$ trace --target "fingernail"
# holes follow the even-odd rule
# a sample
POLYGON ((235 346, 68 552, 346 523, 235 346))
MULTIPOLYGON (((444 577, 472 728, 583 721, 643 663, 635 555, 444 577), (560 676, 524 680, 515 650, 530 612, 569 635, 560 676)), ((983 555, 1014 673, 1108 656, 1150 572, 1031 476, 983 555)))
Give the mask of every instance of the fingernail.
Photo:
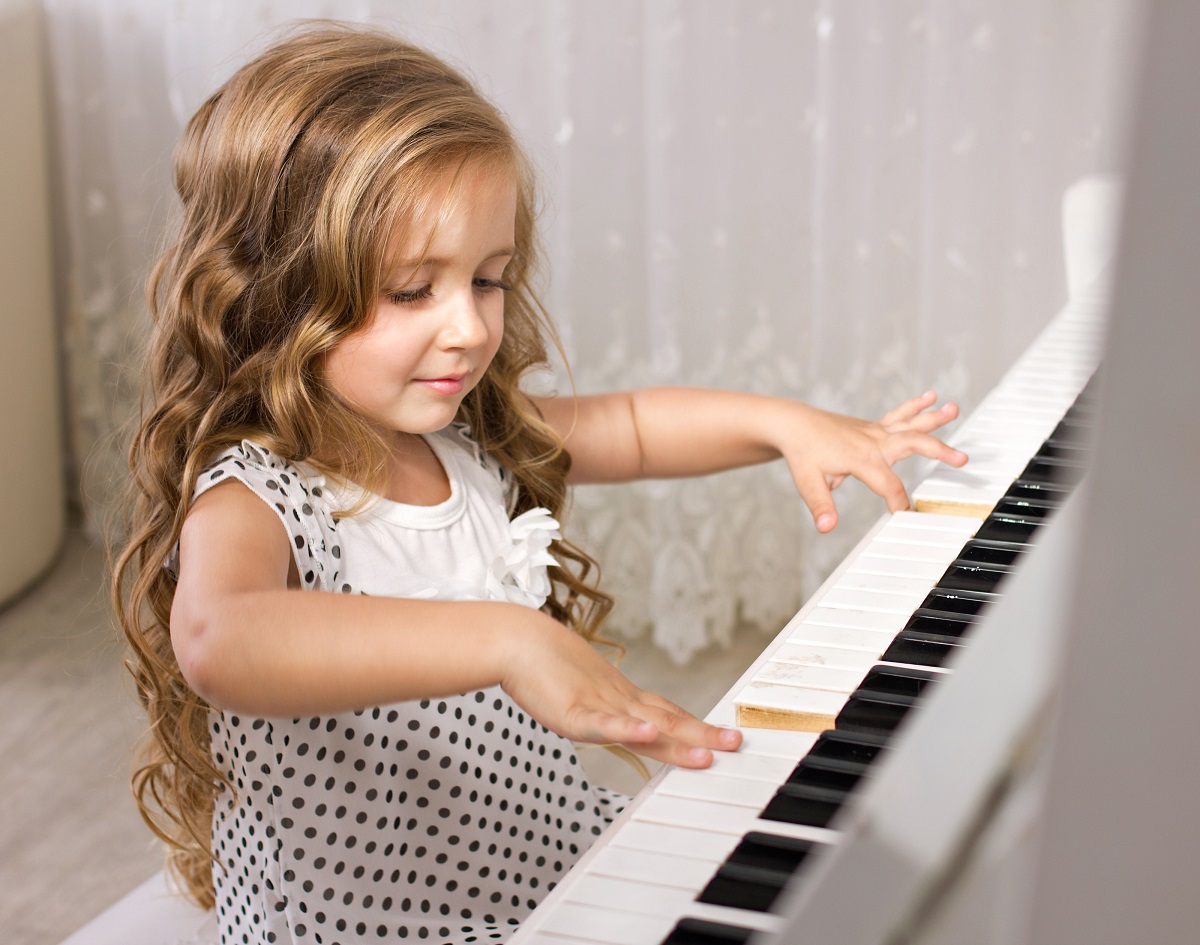
POLYGON ((719 734, 718 739, 721 745, 730 748, 735 748, 740 744, 741 738, 741 733, 734 729, 724 729, 719 734))
POLYGON ((824 514, 819 516, 816 523, 818 530, 824 531, 833 527, 834 519, 831 514, 824 514))
POLYGON ((688 760, 700 764, 708 762, 711 758, 711 753, 706 749, 698 747, 694 747, 688 750, 688 760))

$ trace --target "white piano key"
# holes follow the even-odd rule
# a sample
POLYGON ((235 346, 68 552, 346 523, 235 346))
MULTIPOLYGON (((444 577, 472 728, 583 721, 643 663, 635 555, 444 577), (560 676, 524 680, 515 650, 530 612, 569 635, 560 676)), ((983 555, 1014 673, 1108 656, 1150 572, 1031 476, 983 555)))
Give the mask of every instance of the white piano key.
MULTIPOLYGON (((772 661, 818 667, 833 667, 864 672, 873 664, 882 653, 882 649, 877 653, 873 650, 853 649, 807 644, 798 644, 784 643, 772 653, 772 661)), ((885 641, 881 639, 879 644, 883 645, 885 641)))
POLYGON ((743 740, 740 749, 734 753, 714 753, 714 764, 709 770, 718 770, 717 765, 736 764, 732 759, 745 755, 758 755, 793 759, 793 763, 806 755, 818 737, 811 733, 748 729, 742 731, 743 740))
POLYGON ((897 558, 908 561, 940 562, 944 564, 953 559, 953 554, 948 555, 947 547, 928 545, 918 545, 884 540, 875 542, 871 546, 871 554, 875 556, 897 558))
POLYGON ((714 803, 684 798, 663 796, 656 792, 638 805, 631 816, 634 821, 663 824, 694 830, 728 834, 741 837, 753 830, 822 843, 837 843, 838 833, 829 829, 765 820, 750 808, 728 807, 714 803))
POLYGON ((539 930, 529 933, 531 936, 526 939, 527 945, 579 945, 580 941, 578 938, 567 938, 559 935, 546 932, 539 930))
POLYGON ((632 812, 631 821, 653 823, 738 836, 743 836, 758 819, 757 812, 747 808, 729 807, 698 800, 665 796, 657 791, 643 801, 632 812))
POLYGON ((816 729, 805 726, 800 730, 819 731, 832 726, 832 721, 846 702, 846 694, 819 690, 802 689, 792 686, 762 682, 756 678, 743 688, 734 701, 739 708, 746 706, 775 713, 783 713, 800 718, 812 720, 813 724, 822 724, 819 720, 828 719, 830 723, 816 729))
POLYGON ((896 633, 906 622, 906 615, 902 613, 858 610, 817 606, 810 611, 806 617, 787 639, 792 640, 802 639, 805 628, 828 627, 896 633))
POLYGON ((787 776, 797 759, 806 754, 811 744, 806 742, 806 747, 801 751, 784 755, 758 754, 746 750, 747 736, 743 731, 743 745, 739 750, 730 752, 714 752, 713 762, 707 769, 700 769, 707 775, 763 781, 777 784, 787 776))
POLYGON ((677 922, 668 916, 649 916, 563 900, 541 922, 540 927, 544 932, 561 935, 569 939, 602 945, 660 945, 677 922))
POLYGON ((658 918, 667 917, 671 919, 671 928, 682 917, 698 918, 765 931, 773 931, 779 927, 781 919, 773 914, 696 902, 696 896, 703 888, 703 884, 693 892, 658 886, 646 887, 611 877, 600 877, 588 875, 572 889, 568 902, 580 905, 622 910, 633 914, 658 918))
POLYGON ((765 781, 727 777, 702 770, 675 768, 668 772, 658 787, 658 792, 668 796, 708 801, 725 805, 750 808, 760 812, 774 795, 779 784, 765 781))
POLYGON ((881 529, 871 546, 897 544, 915 548, 931 548, 941 550, 955 550, 961 546, 963 539, 957 532, 940 529, 896 526, 881 529))
POLYGON ((877 555, 871 551, 858 556, 848 567, 846 574, 880 575, 925 581, 931 586, 942 576, 947 565, 941 561, 915 561, 894 556, 877 555))
POLYGON ((773 659, 765 664, 754 677, 758 684, 785 685, 808 689, 847 693, 856 689, 865 674, 865 670, 859 669, 789 662, 773 659))
POLYGON ((631 849, 608 844, 591 861, 588 872, 593 875, 623 878, 637 883, 695 890, 702 888, 713 873, 713 864, 707 861, 690 858, 674 851, 666 852, 631 849))
POLYGON ((796 627, 785 642, 792 644, 826 645, 840 648, 866 650, 875 653, 883 652, 891 640, 907 621, 901 621, 895 630, 878 630, 831 626, 803 623, 796 627))
POLYGON ((873 573, 852 567, 842 574, 836 585, 836 589, 855 590, 874 590, 880 593, 886 593, 918 600, 923 599, 930 589, 930 580, 873 573))
POLYGON ((997 390, 985 400, 989 407, 1017 418, 1044 418, 1054 424, 1058 422, 1069 403, 1060 405, 1046 403, 1043 399, 1032 396, 1024 396, 1015 391, 1005 390, 997 390))
POLYGON ((925 595, 919 592, 895 593, 886 591, 846 587, 839 583, 824 593, 820 599, 821 606, 840 609, 887 613, 910 613, 912 608, 925 595))
POLYGON ((889 531, 891 526, 917 528, 950 532, 960 536, 964 541, 973 534, 977 526, 970 522, 951 516, 930 515, 908 510, 899 512, 893 514, 888 522, 880 531, 889 531))
POLYGON ((899 613, 846 609, 818 606, 809 612, 796 631, 791 634, 789 639, 796 639, 804 627, 837 627, 888 632, 896 632, 905 622, 904 615, 899 613))
MULTIPOLYGON (((669 825, 630 820, 612 835, 610 842, 615 847, 655 852, 666 851, 695 860, 718 864, 724 861, 738 844, 740 838, 731 834, 699 831, 669 825)), ((794 765, 789 765, 788 771, 780 777, 779 783, 785 780, 794 765)))

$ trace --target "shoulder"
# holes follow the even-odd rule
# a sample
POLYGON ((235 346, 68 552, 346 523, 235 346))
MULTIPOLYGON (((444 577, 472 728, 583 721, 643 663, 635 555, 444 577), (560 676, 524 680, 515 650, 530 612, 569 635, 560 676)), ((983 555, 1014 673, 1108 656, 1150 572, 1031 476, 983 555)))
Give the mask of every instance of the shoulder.
POLYGON ((194 509, 205 496, 205 506, 222 506, 225 518, 266 505, 283 525, 300 573, 301 584, 305 587, 335 586, 341 553, 336 521, 326 501, 324 476, 309 468, 289 462, 261 445, 248 439, 219 452, 199 475, 192 499, 194 509), (240 482, 246 489, 214 488, 233 481, 240 482))
POLYGON ((228 447, 209 462, 198 478, 193 498, 198 497, 210 488, 230 478, 240 480, 252 491, 269 500, 282 500, 280 504, 287 504, 297 496, 322 498, 325 478, 309 470, 305 470, 272 453, 269 449, 249 440, 243 440, 238 444, 228 447))

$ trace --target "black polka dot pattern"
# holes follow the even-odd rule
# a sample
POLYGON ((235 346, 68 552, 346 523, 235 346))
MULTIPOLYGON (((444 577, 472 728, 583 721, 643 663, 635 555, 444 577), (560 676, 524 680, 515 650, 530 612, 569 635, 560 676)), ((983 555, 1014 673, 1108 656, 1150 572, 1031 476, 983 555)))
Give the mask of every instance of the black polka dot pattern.
MULTIPOLYGON (((588 784, 572 745, 533 721, 498 687, 448 698, 405 703, 316 718, 254 719, 214 711, 210 715, 212 754, 235 788, 217 798, 213 827, 218 914, 222 945, 415 941, 433 943, 503 942, 617 813, 620 803, 588 784)), ((304 587, 352 594, 337 582, 342 555, 336 522, 322 501, 323 482, 288 465, 256 444, 244 443, 217 459, 202 488, 234 475, 275 509, 289 531, 304 587)))

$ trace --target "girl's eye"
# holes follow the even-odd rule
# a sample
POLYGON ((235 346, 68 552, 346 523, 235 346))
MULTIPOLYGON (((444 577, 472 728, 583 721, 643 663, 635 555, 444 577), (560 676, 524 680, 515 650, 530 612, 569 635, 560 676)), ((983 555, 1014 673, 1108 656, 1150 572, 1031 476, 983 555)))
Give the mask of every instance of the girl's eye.
POLYGON ((498 279, 477 278, 472 282, 477 289, 486 290, 490 290, 511 291, 511 286, 498 279))
POLYGON ((410 304, 430 298, 432 295, 431 285, 427 285, 414 289, 404 289, 395 291, 388 294, 388 300, 394 304, 410 304))

